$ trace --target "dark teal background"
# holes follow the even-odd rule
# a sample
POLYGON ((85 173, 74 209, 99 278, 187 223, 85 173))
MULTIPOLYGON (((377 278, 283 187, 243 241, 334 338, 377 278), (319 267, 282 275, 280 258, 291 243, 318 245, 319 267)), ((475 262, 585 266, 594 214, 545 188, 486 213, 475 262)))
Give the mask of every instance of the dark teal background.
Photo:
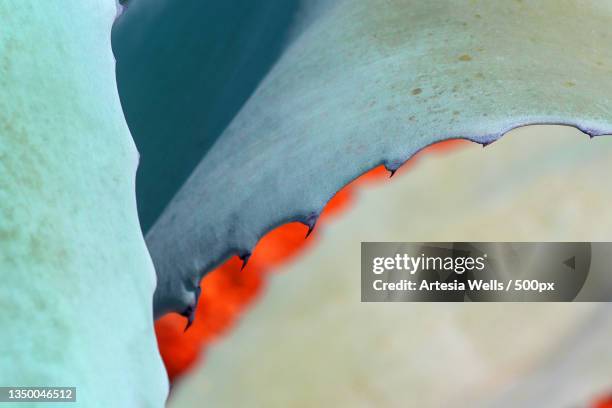
POLYGON ((116 21, 112 35, 113 49, 117 62, 117 78, 120 97, 127 122, 141 155, 136 187, 139 216, 144 233, 148 230, 170 200, 250 95, 278 57, 286 41, 288 31, 297 9, 298 0, 208 0, 129 0, 126 12, 116 21))

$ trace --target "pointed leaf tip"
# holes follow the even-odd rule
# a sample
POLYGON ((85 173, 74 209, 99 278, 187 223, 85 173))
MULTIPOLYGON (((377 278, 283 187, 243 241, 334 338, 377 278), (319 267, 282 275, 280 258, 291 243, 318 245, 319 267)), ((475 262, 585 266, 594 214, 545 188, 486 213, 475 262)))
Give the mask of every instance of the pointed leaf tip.
POLYGON ((243 263, 240 270, 242 271, 246 267, 251 256, 251 253, 249 252, 239 256, 243 263))

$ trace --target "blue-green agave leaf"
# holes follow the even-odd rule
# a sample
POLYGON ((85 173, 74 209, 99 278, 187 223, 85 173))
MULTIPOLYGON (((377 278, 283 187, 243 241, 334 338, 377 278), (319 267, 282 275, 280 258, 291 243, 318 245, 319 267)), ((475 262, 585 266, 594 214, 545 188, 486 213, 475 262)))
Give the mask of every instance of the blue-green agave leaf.
POLYGON ((231 255, 248 255, 261 236, 276 226, 295 220, 312 226, 328 199, 348 182, 369 169, 383 163, 392 172, 418 150, 437 141, 460 137, 488 145, 512 128, 531 123, 553 123, 573 125, 593 136, 612 132, 612 1, 522 0, 518 1, 434 0, 321 0, 302 3, 289 45, 261 84, 202 160, 147 234, 147 242, 159 277, 155 298, 155 314, 193 309, 200 277, 231 255))

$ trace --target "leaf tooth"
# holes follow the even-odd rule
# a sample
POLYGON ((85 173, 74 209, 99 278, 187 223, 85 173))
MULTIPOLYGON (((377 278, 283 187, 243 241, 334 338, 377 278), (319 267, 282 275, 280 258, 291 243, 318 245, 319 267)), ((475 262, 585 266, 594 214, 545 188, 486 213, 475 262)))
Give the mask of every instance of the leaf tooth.
POLYGON ((404 162, 397 160, 393 161, 385 162, 384 165, 387 171, 390 173, 389 178, 393 177, 396 172, 401 166, 404 162))
POLYGON ((302 221, 301 222, 307 226, 309 228, 305 238, 309 237, 313 231, 317 221, 319 217, 319 213, 311 213, 302 221))
POLYGON ((250 258, 252 254, 250 251, 249 251, 239 255, 239 257, 243 263, 241 267, 241 272, 246 267, 250 258))
POLYGON ((190 328, 194 321, 197 308, 199 300, 201 293, 201 286, 198 285, 195 290, 195 297, 194 302, 187 307, 181 314, 182 315, 187 318, 187 323, 184 332, 185 332, 190 328))

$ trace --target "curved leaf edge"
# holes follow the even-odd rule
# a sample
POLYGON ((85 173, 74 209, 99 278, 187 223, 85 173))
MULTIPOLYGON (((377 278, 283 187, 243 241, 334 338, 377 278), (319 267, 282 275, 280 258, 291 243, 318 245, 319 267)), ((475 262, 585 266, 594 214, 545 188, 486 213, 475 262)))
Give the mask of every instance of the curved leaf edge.
POLYGON ((351 178, 343 181, 338 189, 324 201, 324 204, 315 210, 299 213, 293 215, 271 223, 258 234, 256 240, 240 248, 230 248, 223 254, 217 257, 215 262, 210 266, 200 270, 192 275, 193 279, 181 282, 184 289, 184 295, 179 299, 168 300, 157 289, 154 298, 154 318, 157 319, 168 313, 177 312, 188 319, 186 330, 194 319, 201 290, 200 281, 210 272, 234 256, 240 257, 245 267, 257 244, 266 234, 283 225, 295 222, 303 223, 308 229, 305 239, 309 236, 316 226, 317 221, 328 202, 343 188, 364 174, 381 165, 385 167, 392 177, 399 168, 423 150, 436 144, 451 140, 463 140, 479 144, 484 148, 500 139, 508 133, 516 129, 529 126, 545 125, 554 126, 567 126, 575 128, 590 138, 605 136, 612 136, 612 127, 606 127, 588 126, 581 124, 579 120, 545 121, 534 121, 518 121, 499 132, 481 136, 465 136, 461 135, 446 137, 425 145, 413 151, 403 160, 382 159, 374 165, 355 175, 351 178))

